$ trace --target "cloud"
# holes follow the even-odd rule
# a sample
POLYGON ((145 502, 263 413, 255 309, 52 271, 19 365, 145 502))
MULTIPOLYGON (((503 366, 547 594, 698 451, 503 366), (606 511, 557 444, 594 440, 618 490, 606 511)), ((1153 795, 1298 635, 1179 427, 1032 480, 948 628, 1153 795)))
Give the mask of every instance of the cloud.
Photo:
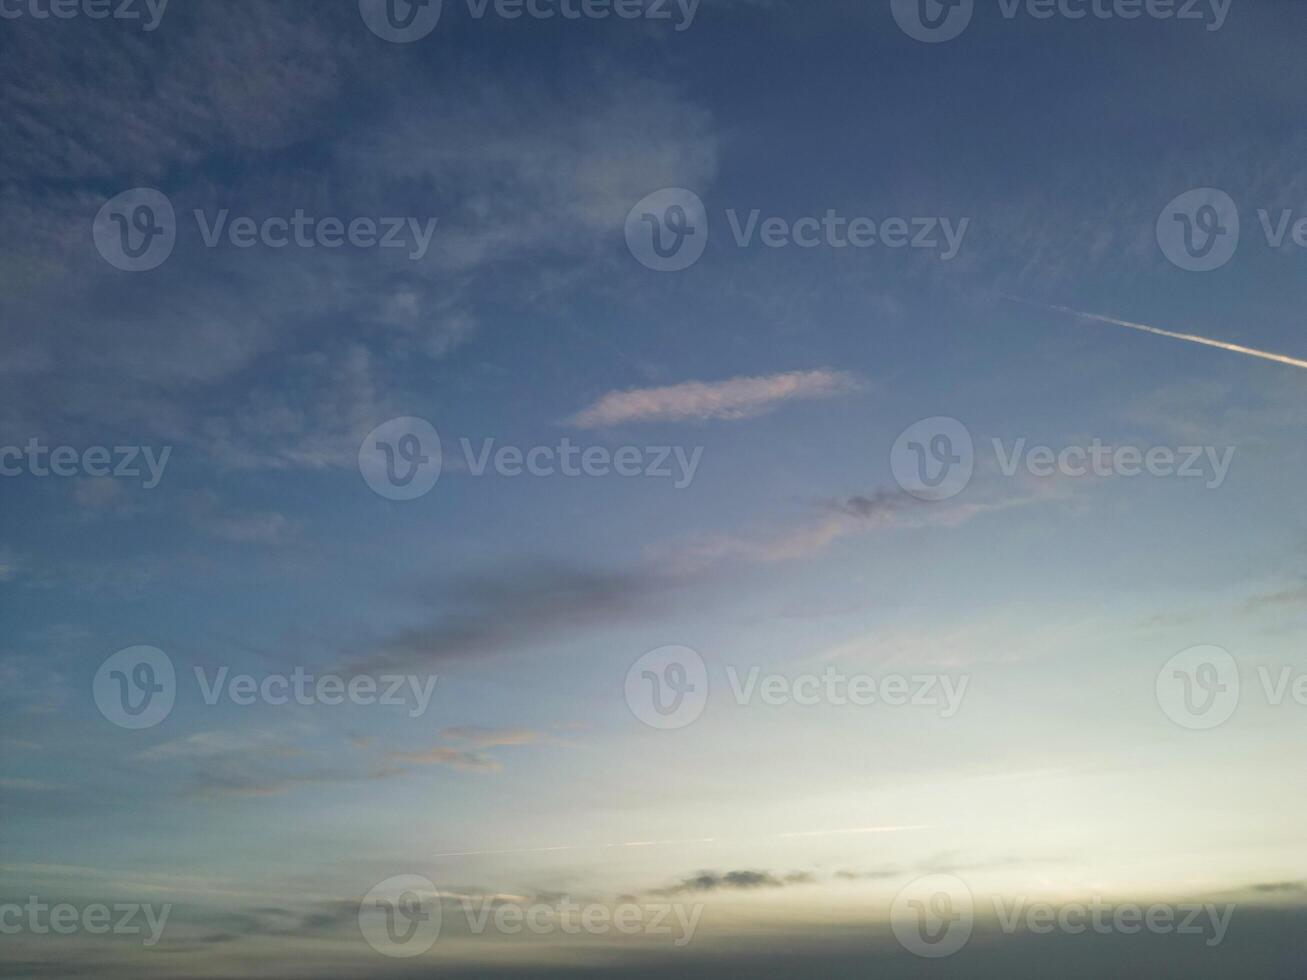
POLYGON ((358 903, 350 900, 330 900, 318 902, 299 910, 270 906, 227 912, 208 909, 200 920, 206 931, 198 941, 204 944, 222 944, 250 937, 271 937, 282 938, 324 936, 347 933, 351 927, 357 928, 358 914, 358 903))
POLYGON ((718 144, 710 113, 683 96, 678 86, 602 62, 588 61, 544 84, 493 84, 454 75, 444 80, 442 99, 421 101, 374 117, 358 137, 344 142, 339 152, 345 174, 365 186, 382 173, 430 189, 437 199, 442 228, 433 245, 433 256, 448 274, 456 274, 507 258, 541 252, 601 257, 620 233, 629 208, 654 188, 672 186, 704 188, 716 177, 718 144))
POLYGON ((831 398, 858 390, 859 384, 852 374, 828 370, 814 370, 756 377, 741 377, 715 382, 689 382, 667 387, 611 391, 571 418, 569 423, 581 428, 599 428, 634 422, 675 421, 738 420, 762 415, 789 401, 831 398))
POLYGON ((0 778, 0 789, 9 792, 48 792, 59 788, 52 784, 36 780, 20 778, 0 778))
POLYGON ((356 467, 358 447, 366 433, 386 419, 402 414, 387 394, 388 386, 374 355, 362 345, 352 344, 330 352, 315 352, 292 360, 276 384, 250 391, 241 406, 205 422, 205 437, 211 457, 224 467, 234 469, 316 469, 356 467))
POLYGON ((14 178, 0 196, 7 220, 0 229, 0 339, 6 349, 0 430, 17 436, 56 431, 67 441, 163 439, 227 468, 320 469, 350 466, 363 434, 379 423, 430 403, 433 387, 413 362, 443 358, 477 334, 481 300, 541 310, 544 295, 561 296, 588 281, 608 283, 616 265, 612 244, 632 203, 659 186, 707 187, 716 174, 717 141, 710 114, 673 84, 597 60, 576 62, 546 85, 523 85, 494 71, 463 72, 378 50, 354 10, 291 0, 277 5, 235 0, 220 12, 174 3, 161 30, 144 38, 109 32, 81 17, 53 33, 29 19, 13 24, 22 41, 0 69, 16 120, 0 172, 14 178), (284 218, 299 208, 316 217, 403 215, 439 219, 432 250, 419 262, 393 251, 204 247, 193 214, 284 218), (88 229, 104 200, 133 184, 155 184, 173 203, 179 223, 176 250, 161 269, 140 278, 119 274, 97 255, 88 229), (296 166, 280 163, 291 145, 296 166))
POLYGON ((727 890, 742 891, 782 888, 790 885, 809 884, 817 880, 809 872, 792 872, 783 876, 764 871, 737 870, 723 873, 704 871, 684 879, 679 883, 670 887, 656 890, 652 894, 668 896, 689 893, 703 893, 727 890))
POLYGON ((215 538, 237 544, 278 544, 293 527, 293 523, 278 511, 235 511, 225 507, 216 493, 202 490, 189 499, 189 509, 192 520, 215 538))
POLYGON ((859 871, 842 870, 835 873, 834 878, 840 881, 875 881, 891 879, 901 876, 902 872, 888 869, 881 870, 859 871))
POLYGON ((1254 596, 1248 599, 1244 606, 1244 613, 1250 613, 1270 609, 1281 609, 1300 610, 1307 607, 1307 585, 1302 585, 1290 589, 1286 589, 1254 596))
POLYGON ((902 491, 881 488, 869 494, 815 501, 819 516, 766 528, 736 532, 712 532, 673 546, 658 548, 655 557, 680 572, 695 572, 723 562, 770 564, 806 559, 822 553, 840 540, 881 530, 960 526, 982 515, 1044 499, 1040 492, 1023 492, 966 500, 959 499, 943 502, 923 502, 902 491))
POLYGON ((1285 894, 1300 895, 1307 894, 1307 882, 1297 881, 1287 882, 1261 883, 1251 886, 1252 891, 1263 894, 1274 894, 1281 895, 1285 894))
POLYGON ((463 771, 488 772, 498 771, 501 767, 497 761, 479 753, 445 747, 438 747, 423 751, 413 752, 400 752, 392 753, 389 758, 397 762, 419 765, 440 765, 463 771))
POLYGON ((475 726, 456 726, 444 730, 442 734, 447 738, 469 742, 478 747, 510 746, 531 744, 543 738, 542 733, 522 728, 490 728, 475 726))
POLYGON ((272 732, 253 733, 241 732, 206 731, 163 742, 141 752, 139 758, 148 761, 160 761, 174 759, 198 759, 224 756, 257 755, 263 757, 297 755, 283 734, 272 732))
POLYGON ((170 166, 190 164, 213 152, 283 149, 310 134, 339 91, 346 59, 340 57, 345 49, 304 6, 231 0, 221 10, 201 5, 174 4, 157 33, 103 31, 101 24, 83 17, 61 24, 58 33, 30 17, 7 22, 12 41, 1 69, 10 125, 0 174, 8 180, 74 180, 162 176, 170 166))
POLYGON ((74 501, 84 516, 101 515, 124 516, 135 513, 139 508, 127 495, 123 481, 108 477, 79 479, 75 482, 72 490, 74 501))
POLYGON ((0 547, 0 583, 7 583, 16 579, 22 566, 20 559, 8 548, 0 547))
POLYGON ((189 770, 189 781, 180 795, 200 799, 225 796, 246 797, 277 796, 302 786, 394 778, 402 774, 402 770, 381 766, 350 768, 344 766, 316 764, 307 752, 293 744, 293 734, 280 731, 203 731, 162 743, 141 752, 137 758, 154 769, 171 763, 184 764, 189 770))
POLYGON ((553 564, 528 564, 492 573, 461 578, 445 586, 436 600, 449 609, 428 624, 393 634, 345 669, 349 673, 423 668, 497 654, 528 643, 537 643, 555 634, 619 621, 644 611, 668 583, 643 570, 600 570, 553 564))

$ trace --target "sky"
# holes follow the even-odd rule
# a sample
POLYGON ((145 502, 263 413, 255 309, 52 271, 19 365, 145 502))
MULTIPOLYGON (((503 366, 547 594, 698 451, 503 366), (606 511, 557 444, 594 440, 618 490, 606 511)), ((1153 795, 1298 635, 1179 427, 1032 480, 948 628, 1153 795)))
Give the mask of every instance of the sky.
POLYGON ((0 1, 0 495, 0 975, 19 978, 453 977, 1044 976, 1051 960, 1068 976, 1298 977, 1307 879, 1301 729, 1307 717, 1307 528, 1303 521, 1307 260, 1305 8, 1288 0, 936 3, 829 0, 575 1, 171 0, 0 1))

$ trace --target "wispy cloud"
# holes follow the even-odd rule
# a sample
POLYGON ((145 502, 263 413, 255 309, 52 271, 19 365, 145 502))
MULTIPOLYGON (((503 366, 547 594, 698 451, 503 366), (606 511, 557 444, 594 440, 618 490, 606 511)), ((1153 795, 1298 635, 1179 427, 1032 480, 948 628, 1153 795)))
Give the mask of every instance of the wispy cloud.
POLYGON ((655 890, 652 894, 668 896, 687 893, 701 893, 725 890, 752 890, 778 888, 796 884, 810 884, 816 880, 812 874, 805 872, 794 872, 781 876, 766 871, 738 870, 722 873, 705 871, 684 879, 680 883, 666 888, 655 890))
POLYGON ((960 526, 981 515, 1039 501, 1042 497, 1025 491, 966 502, 954 500, 945 504, 923 502, 903 492, 883 489, 864 495, 818 501, 819 515, 776 527, 730 532, 715 532, 655 550, 655 556, 668 567, 683 573, 697 572, 724 562, 771 564, 805 559, 821 554, 845 538, 883 530, 960 526))
POLYGON ((491 728, 476 726, 456 726, 444 730, 442 734, 447 738, 464 741, 481 748, 523 745, 530 744, 538 741, 543 737, 541 733, 523 728, 491 728))
POLYGON ((857 390, 860 382, 850 373, 821 369, 755 377, 741 377, 715 382, 689 382, 665 387, 611 391, 569 420, 579 428, 598 428, 634 422, 736 420, 761 415, 788 401, 831 398, 857 390))
POLYGON ((489 772, 497 771, 501 768, 499 762, 480 753, 447 747, 438 747, 416 752, 403 752, 393 753, 390 757, 393 761, 417 765, 440 765, 464 771, 489 772))
POLYGON ((467 660, 503 652, 562 632, 618 621, 643 611, 669 584, 644 570, 617 571, 546 564, 529 564, 487 575, 476 575, 456 580, 440 591, 438 598, 450 610, 429 623, 393 634, 345 669, 349 672, 410 669, 467 660))

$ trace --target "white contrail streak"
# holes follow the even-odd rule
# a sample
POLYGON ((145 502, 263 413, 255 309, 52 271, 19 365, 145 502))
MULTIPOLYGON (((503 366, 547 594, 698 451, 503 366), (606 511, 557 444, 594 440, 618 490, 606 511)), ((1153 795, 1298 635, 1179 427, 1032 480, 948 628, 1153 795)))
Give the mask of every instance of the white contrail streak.
POLYGON ((1156 335, 1198 344, 1300 368, 1307 368, 1307 360, 1260 350, 1201 336, 1181 333, 1107 316, 1080 311, 1062 306, 1034 302, 1016 297, 1007 298, 1045 309, 1081 318, 1119 326, 1156 335))

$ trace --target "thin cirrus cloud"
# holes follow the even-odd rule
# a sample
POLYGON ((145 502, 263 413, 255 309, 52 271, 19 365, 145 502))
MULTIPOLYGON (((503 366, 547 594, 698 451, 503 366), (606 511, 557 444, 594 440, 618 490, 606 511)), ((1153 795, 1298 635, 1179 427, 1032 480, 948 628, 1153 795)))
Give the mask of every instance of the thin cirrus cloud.
POLYGON ((787 402, 830 398, 850 393, 861 388, 857 378, 850 373, 819 369, 753 377, 740 377, 714 382, 688 382, 670 386, 609 392, 570 419, 570 423, 580 428, 593 429, 638 422, 733 420, 746 419, 764 414, 787 402))

